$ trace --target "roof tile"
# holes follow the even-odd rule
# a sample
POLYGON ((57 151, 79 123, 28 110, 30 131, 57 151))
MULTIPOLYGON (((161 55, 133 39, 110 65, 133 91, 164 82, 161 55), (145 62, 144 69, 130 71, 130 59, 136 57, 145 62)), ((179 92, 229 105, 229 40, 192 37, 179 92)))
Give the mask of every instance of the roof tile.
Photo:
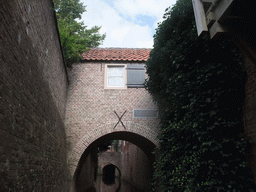
POLYGON ((89 60, 97 61, 95 60, 102 61, 106 60, 111 61, 147 61, 149 57, 151 49, 141 48, 135 48, 137 49, 131 48, 94 48, 82 54, 82 60, 91 61, 89 60))

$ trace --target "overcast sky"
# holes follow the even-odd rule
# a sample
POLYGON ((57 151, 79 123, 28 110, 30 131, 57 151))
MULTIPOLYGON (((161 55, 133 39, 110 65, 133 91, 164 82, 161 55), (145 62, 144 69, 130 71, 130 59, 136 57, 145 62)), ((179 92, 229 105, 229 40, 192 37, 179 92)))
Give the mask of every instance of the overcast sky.
POLYGON ((161 21, 166 8, 175 4, 176 0, 79 0, 86 6, 87 12, 83 13, 82 19, 85 24, 89 28, 96 25, 102 27, 100 31, 101 34, 106 33, 106 38, 104 42, 100 47, 143 48, 153 48, 153 36, 157 27, 157 23, 161 21))

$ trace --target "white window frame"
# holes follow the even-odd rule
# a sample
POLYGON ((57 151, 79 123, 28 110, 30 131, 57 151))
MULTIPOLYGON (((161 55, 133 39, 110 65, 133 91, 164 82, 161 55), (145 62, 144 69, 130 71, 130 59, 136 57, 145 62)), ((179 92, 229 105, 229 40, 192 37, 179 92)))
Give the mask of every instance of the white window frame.
POLYGON ((127 89, 127 65, 125 64, 105 64, 105 70, 104 85, 104 89, 127 89), (108 67, 124 67, 124 87, 112 87, 108 86, 108 76, 107 71, 108 73, 108 67))

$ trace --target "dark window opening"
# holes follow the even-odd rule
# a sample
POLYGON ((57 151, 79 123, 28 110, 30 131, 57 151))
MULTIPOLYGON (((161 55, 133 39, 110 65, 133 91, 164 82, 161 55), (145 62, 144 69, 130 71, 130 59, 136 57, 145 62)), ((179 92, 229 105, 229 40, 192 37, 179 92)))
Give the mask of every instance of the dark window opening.
POLYGON ((115 166, 113 165, 106 165, 103 169, 103 175, 102 179, 105 184, 107 185, 111 185, 115 183, 115 166))

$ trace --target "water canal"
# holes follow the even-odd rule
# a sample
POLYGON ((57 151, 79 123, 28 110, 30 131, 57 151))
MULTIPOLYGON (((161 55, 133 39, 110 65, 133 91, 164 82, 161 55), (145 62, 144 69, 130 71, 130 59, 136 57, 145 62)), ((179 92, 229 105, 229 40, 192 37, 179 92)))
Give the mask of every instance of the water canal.
POLYGON ((144 190, 140 190, 127 181, 124 180, 119 177, 115 177, 115 179, 114 183, 110 184, 108 184, 104 183, 103 179, 103 175, 99 175, 97 176, 96 187, 96 192, 144 192, 144 190))
POLYGON ((144 152, 139 148, 135 145, 129 142, 125 141, 120 141, 118 146, 111 149, 103 153, 99 154, 98 159, 98 168, 96 180, 95 185, 96 192, 139 192, 150 191, 151 167, 148 158, 144 152))
POLYGON ((117 142, 118 146, 110 146, 107 151, 100 152, 88 155, 86 159, 81 163, 81 167, 80 171, 77 175, 76 180, 76 192, 150 192, 151 188, 150 184, 152 176, 152 160, 144 153, 142 149, 131 143, 127 141, 122 140, 117 142))

